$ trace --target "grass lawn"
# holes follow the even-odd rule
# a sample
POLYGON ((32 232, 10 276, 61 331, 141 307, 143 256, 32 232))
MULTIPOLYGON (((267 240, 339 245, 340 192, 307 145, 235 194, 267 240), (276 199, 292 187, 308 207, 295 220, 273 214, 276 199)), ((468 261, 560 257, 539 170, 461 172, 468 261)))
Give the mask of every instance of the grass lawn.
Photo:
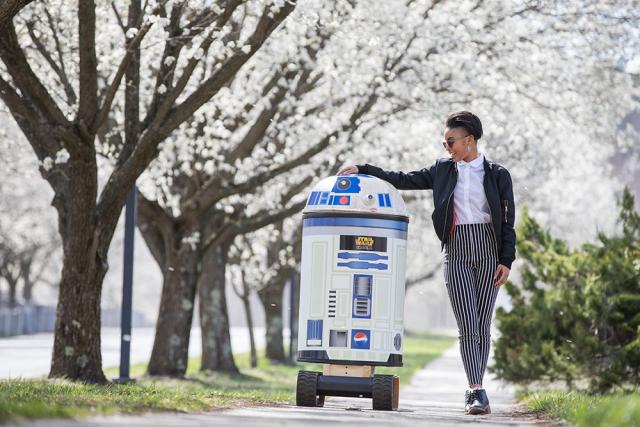
MULTIPOLYGON (((42 418, 59 418, 118 413, 137 413, 151 411, 197 412, 238 406, 294 403, 297 371, 301 369, 322 371, 322 366, 317 364, 298 364, 292 365, 270 364, 261 356, 258 368, 249 368, 249 354, 236 355, 236 362, 241 372, 237 374, 207 373, 199 372, 200 359, 191 358, 186 378, 181 380, 143 377, 147 365, 141 364, 132 366, 131 376, 138 379, 137 383, 124 385, 90 385, 61 380, 0 380, 0 421, 42 418)), ((405 337, 404 368, 378 368, 376 373, 394 373, 399 376, 402 384, 406 384, 413 373, 437 357, 454 342, 453 338, 434 336, 405 337)), ((118 369, 106 369, 105 373, 109 379, 118 376, 118 369)))
POLYGON ((554 418, 566 420, 579 427, 640 427, 640 391, 626 394, 592 395, 582 392, 543 391, 525 394, 523 400, 529 410, 534 411, 541 411, 554 418))

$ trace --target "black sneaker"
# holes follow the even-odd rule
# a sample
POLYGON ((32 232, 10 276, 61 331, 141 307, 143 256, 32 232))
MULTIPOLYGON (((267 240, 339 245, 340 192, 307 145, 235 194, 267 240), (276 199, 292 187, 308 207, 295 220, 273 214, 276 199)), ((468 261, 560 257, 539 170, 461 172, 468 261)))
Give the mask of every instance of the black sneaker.
POLYGON ((475 392, 473 392, 470 390, 466 390, 465 393, 465 413, 468 413, 471 405, 473 402, 475 396, 475 392))
POLYGON ((467 390, 465 394, 465 413, 472 415, 479 415, 490 414, 491 411, 488 398, 484 389, 476 389, 472 390, 467 390))

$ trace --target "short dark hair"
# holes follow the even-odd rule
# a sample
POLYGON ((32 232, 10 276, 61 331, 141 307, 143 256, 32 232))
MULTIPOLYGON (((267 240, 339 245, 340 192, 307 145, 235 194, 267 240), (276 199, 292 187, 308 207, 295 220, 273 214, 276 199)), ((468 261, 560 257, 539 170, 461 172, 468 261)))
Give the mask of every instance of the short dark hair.
POLYGON ((480 139, 483 133, 482 124, 479 118, 474 114, 468 111, 459 111, 450 114, 447 118, 446 123, 446 127, 451 128, 459 127, 463 127, 468 133, 474 136, 476 141, 480 139))

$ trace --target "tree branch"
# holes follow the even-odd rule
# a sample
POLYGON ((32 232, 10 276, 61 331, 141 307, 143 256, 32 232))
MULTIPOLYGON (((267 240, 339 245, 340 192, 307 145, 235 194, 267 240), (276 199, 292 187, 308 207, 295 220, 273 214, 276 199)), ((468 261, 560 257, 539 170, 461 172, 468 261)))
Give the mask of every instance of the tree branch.
POLYGON ((4 26, 11 23, 13 18, 20 10, 33 1, 34 0, 5 0, 0 3, 0 30, 2 30, 4 26))
MULTIPOLYGON (((56 42, 56 46, 61 63, 59 67, 45 46, 35 33, 33 20, 26 23, 27 29, 31 39, 39 52, 59 78, 63 86, 67 98, 67 102, 71 105, 75 104, 76 100, 76 95, 72 86, 68 79, 62 60, 62 55, 58 41, 57 35, 54 32, 54 39, 56 42)), ((48 12, 46 16, 50 16, 48 12)))
POLYGON ((21 94, 21 98, 32 104, 49 123, 61 126, 69 126, 70 124, 49 93, 49 91, 42 83, 36 75, 27 60, 23 51, 18 43, 18 40, 13 23, 9 22, 4 27, 0 28, 0 56, 12 78, 14 84, 21 94))
POLYGON ((166 257, 166 246, 171 235, 171 230, 175 227, 172 219, 160 205, 155 201, 151 201, 139 192, 137 194, 137 225, 151 253, 156 261, 161 267, 165 265, 166 257))
POLYGON ((216 71, 197 89, 180 104, 171 109, 167 114, 157 116, 152 127, 158 127, 158 134, 164 136, 168 135, 217 93, 220 89, 257 51, 268 37, 275 29, 293 10, 296 3, 294 1, 285 3, 272 18, 268 7, 264 12, 247 42, 251 49, 249 54, 239 50, 224 62, 220 68, 216 71))
POLYGON ((139 54, 139 46, 142 40, 149 30, 151 26, 150 23, 142 26, 135 36, 127 45, 126 53, 119 65, 117 70, 106 92, 105 98, 100 109, 95 116, 95 119, 91 125, 92 132, 97 132, 99 128, 103 125, 109 113, 114 99, 119 87, 121 81, 132 60, 134 60, 138 52, 139 54))
MULTIPOLYGON (((183 92, 201 58, 199 57, 191 57, 174 86, 170 80, 164 79, 169 90, 166 94, 160 94, 157 90, 154 96, 148 116, 145 120, 145 123, 162 123, 168 115, 176 100, 183 92)), ((241 0, 229 0, 223 12, 219 15, 215 21, 215 26, 209 30, 209 34, 204 38, 199 47, 205 54, 216 37, 219 30, 230 18, 237 7, 241 4, 241 0)), ((202 17, 202 27, 194 27, 194 34, 190 33, 190 37, 203 31, 212 23, 214 14, 210 13, 202 17)), ((160 68, 168 68, 169 74, 173 75, 177 62, 177 57, 171 65, 162 63, 160 68)), ((174 54, 178 55, 183 46, 181 42, 173 49, 165 49, 165 53, 174 50, 174 54)), ((188 114, 178 125, 185 121, 192 114, 188 114)))
POLYGON ((433 277, 440 269, 441 264, 439 263, 437 267, 436 267, 432 270, 425 273, 420 274, 420 275, 409 278, 406 279, 405 289, 408 289, 410 287, 420 283, 433 277))
MULTIPOLYGON (((93 124, 95 116, 98 110, 97 77, 97 62, 95 44, 95 24, 96 20, 95 9, 95 4, 93 0, 80 0, 78 3, 78 32, 79 54, 79 106, 77 114, 77 120, 81 126, 86 126, 87 130, 93 124)), ((96 133, 95 129, 91 133, 96 133)))

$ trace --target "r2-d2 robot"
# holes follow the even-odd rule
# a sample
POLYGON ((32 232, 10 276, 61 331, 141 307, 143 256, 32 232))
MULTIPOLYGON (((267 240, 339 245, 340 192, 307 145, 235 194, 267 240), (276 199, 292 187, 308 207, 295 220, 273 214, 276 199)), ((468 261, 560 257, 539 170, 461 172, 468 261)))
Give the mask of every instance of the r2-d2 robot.
POLYGON ((299 320, 298 361, 324 363, 323 372, 299 371, 296 394, 298 406, 323 406, 325 396, 343 396, 373 398, 373 409, 392 410, 398 407, 398 377, 391 375, 374 375, 375 366, 402 366, 403 317, 404 307, 407 234, 409 218, 402 197, 392 185, 375 177, 360 174, 325 178, 312 189, 303 213, 303 226, 299 320))

